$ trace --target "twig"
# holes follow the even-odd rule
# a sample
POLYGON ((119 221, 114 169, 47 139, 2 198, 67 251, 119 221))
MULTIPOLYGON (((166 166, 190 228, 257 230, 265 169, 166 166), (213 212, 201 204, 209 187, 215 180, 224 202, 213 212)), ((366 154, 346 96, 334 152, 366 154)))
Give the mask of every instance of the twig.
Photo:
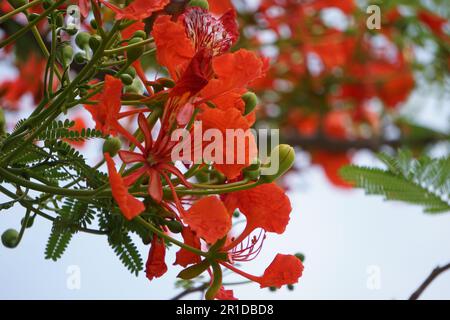
POLYGON ((450 263, 449 263, 442 267, 437 266, 430 274, 414 293, 410 296, 409 300, 417 300, 420 296, 426 289, 440 274, 446 272, 444 271, 450 270, 450 263))
POLYGON ((192 293, 199 292, 206 290, 208 288, 208 284, 206 283, 200 286, 186 289, 171 299, 172 300, 178 300, 192 293))

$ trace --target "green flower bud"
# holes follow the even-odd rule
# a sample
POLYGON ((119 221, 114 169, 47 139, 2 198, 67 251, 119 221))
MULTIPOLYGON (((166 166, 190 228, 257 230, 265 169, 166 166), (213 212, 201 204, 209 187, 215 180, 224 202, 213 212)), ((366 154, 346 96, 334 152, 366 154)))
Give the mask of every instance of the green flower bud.
POLYGON ((205 9, 205 10, 209 10, 209 4, 207 0, 192 0, 188 3, 188 7, 199 7, 205 9))
POLYGON ((141 30, 136 31, 133 35, 133 38, 139 38, 146 39, 147 35, 146 35, 145 31, 141 30))
POLYGON ((120 139, 115 137, 111 137, 107 139, 106 139, 103 145, 103 153, 109 153, 111 157, 115 156, 121 148, 121 144, 122 144, 120 139))
POLYGON ((14 8, 18 8, 23 6, 27 4, 28 1, 24 0, 8 0, 8 1, 11 5, 14 8))
POLYGON ((68 35, 72 36, 76 34, 77 34, 78 30, 77 28, 73 27, 69 28, 65 28, 64 30, 68 35))
POLYGON ((133 82, 133 78, 128 74, 124 74, 126 73, 122 74, 121 73, 120 78, 121 80, 124 85, 131 85, 133 82))
MULTIPOLYGON (((26 225, 26 228, 31 228, 33 225, 34 221, 34 217, 29 217, 26 225)), ((25 221, 25 218, 22 218, 21 221, 21 225, 24 225, 25 221)))
MULTIPOLYGON (((133 47, 126 50, 128 62, 131 62, 136 60, 141 57, 141 56, 144 52, 144 48, 143 46, 139 46, 137 47, 133 47)), ((128 43, 128 45, 132 45, 143 41, 143 39, 138 37, 133 37, 128 43)))
POLYGON ((293 291, 294 289, 294 285, 290 284, 288 284, 287 287, 289 291, 293 291))
POLYGON ((240 216, 240 212, 237 210, 236 209, 233 213, 233 217, 236 218, 238 218, 240 216))
POLYGON ((206 259, 201 262, 197 264, 191 266, 181 271, 177 276, 177 277, 182 279, 185 280, 189 280, 194 278, 198 276, 208 269, 210 265, 210 262, 206 259))
POLYGON ((91 35, 87 32, 79 32, 76 37, 75 40, 76 45, 81 49, 85 49, 88 44, 89 46, 89 41, 91 37, 91 35))
POLYGON ((87 58, 85 52, 77 52, 74 57, 74 59, 75 63, 80 64, 85 64, 87 60, 87 58))
POLYGON ((94 19, 93 18, 90 22, 90 25, 92 29, 96 30, 98 27, 97 21, 94 19))
POLYGON ((136 71, 134 67, 131 66, 127 68, 124 72, 124 74, 127 74, 131 76, 132 79, 133 77, 133 80, 136 76, 136 71))
POLYGON ((92 35, 89 40, 89 47, 93 50, 91 51, 96 51, 100 45, 102 39, 101 38, 99 35, 92 35))
MULTIPOLYGON (((274 148, 271 153, 270 158, 270 166, 273 167, 273 166, 278 167, 276 173, 272 174, 264 174, 264 170, 262 173, 261 179, 263 182, 270 183, 274 181, 281 176, 286 172, 293 166, 295 159, 295 154, 294 149, 290 146, 286 144, 281 144, 274 148)), ((272 170, 275 168, 267 168, 267 170, 272 170)))
POLYGON ((73 54, 74 52, 72 47, 68 44, 64 44, 58 48, 57 57, 60 63, 65 67, 69 66, 72 63, 73 59, 73 54))
POLYGON ((55 21, 56 25, 58 28, 63 27, 64 23, 64 18, 62 14, 57 14, 56 17, 55 21))
POLYGON ((242 99, 245 103, 245 115, 246 115, 252 112, 255 108, 258 102, 258 99, 255 93, 251 92, 248 92, 241 96, 242 99))
POLYGON ((277 291, 277 288, 275 287, 269 287, 269 289, 272 293, 273 292, 277 291))
POLYGON ((10 248, 15 248, 17 245, 19 234, 16 230, 12 229, 8 229, 3 233, 1 237, 2 243, 5 247, 10 248))
POLYGON ((175 220, 170 220, 165 222, 166 225, 172 233, 181 233, 183 228, 182 224, 179 222, 175 220))
POLYGON ((304 254, 300 253, 296 253, 295 256, 296 257, 303 262, 305 261, 305 257, 304 254))
POLYGON ((141 83, 140 80, 136 79, 134 79, 132 84, 130 85, 125 86, 125 91, 126 93, 135 94, 142 94, 143 92, 143 88, 141 83))

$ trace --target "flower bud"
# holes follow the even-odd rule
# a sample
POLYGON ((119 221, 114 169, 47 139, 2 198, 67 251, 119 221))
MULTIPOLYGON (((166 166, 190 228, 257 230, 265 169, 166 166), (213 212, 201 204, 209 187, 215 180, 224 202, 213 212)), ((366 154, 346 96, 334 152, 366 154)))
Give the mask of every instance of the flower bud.
POLYGON ((89 39, 89 47, 93 50, 91 51, 96 51, 100 45, 101 41, 101 37, 98 35, 92 35, 89 39))
POLYGON ((46 9, 50 8, 53 3, 51 0, 44 0, 42 4, 43 8, 46 9))
POLYGON ((64 30, 67 34, 71 36, 75 35, 78 31, 78 29, 74 26, 72 26, 68 28, 64 28, 64 30))
POLYGON ((201 262, 184 269, 176 276, 184 280, 189 280, 194 278, 198 276, 208 269, 210 266, 210 262, 206 259, 201 262))
MULTIPOLYGON (((132 47, 126 50, 127 56, 128 61, 129 63, 138 59, 144 52, 144 48, 143 46, 140 46, 136 47, 132 47)), ((143 41, 143 39, 138 37, 133 37, 128 43, 128 45, 132 45, 143 41)))
POLYGON ((146 35, 145 31, 141 30, 136 31, 133 35, 133 38, 139 38, 146 39, 147 35, 146 35))
POLYGON ((293 291, 294 289, 294 285, 290 284, 288 284, 287 287, 289 291, 293 291))
POLYGON ((111 157, 115 156, 121 148, 121 142, 119 138, 113 137, 109 137, 111 138, 106 139, 103 145, 103 153, 109 153, 111 157))
POLYGON ((90 22, 90 25, 92 29, 96 30, 98 27, 97 21, 94 19, 93 18, 90 22))
POLYGON ((136 71, 134 67, 131 66, 127 68, 124 72, 124 74, 126 74, 130 75, 130 77, 134 79, 136 76, 136 71))
POLYGON ((300 253, 296 253, 295 256, 296 257, 301 261, 304 262, 305 258, 304 254, 300 253))
POLYGON ((65 67, 69 66, 72 63, 73 59, 73 48, 68 44, 64 44, 58 48, 57 57, 60 63, 65 67))
POLYGON ((269 183, 274 181, 281 176, 286 172, 293 166, 295 159, 295 153, 293 148, 289 145, 285 144, 281 144, 274 148, 271 153, 270 158, 270 162, 269 167, 263 167, 262 175, 261 178, 262 182, 269 183), (274 166, 277 170, 277 172, 272 174, 264 174, 265 170, 270 171, 274 170, 274 166))
POLYGON ((89 33, 85 32, 79 32, 76 37, 75 40, 76 45, 80 48, 83 49, 85 49, 87 45, 88 46, 91 36, 89 33))
POLYGON ((74 57, 74 59, 75 63, 79 64, 83 64, 86 63, 87 60, 86 55, 84 52, 77 52, 74 57))
POLYGON ((131 85, 133 83, 133 79, 129 74, 123 73, 125 74, 121 74, 120 77, 121 80, 124 85, 131 85))
POLYGON ((2 234, 1 239, 3 245, 8 248, 15 248, 17 245, 19 234, 16 230, 12 229, 8 229, 2 234))
POLYGON ((258 99, 255 93, 251 92, 248 92, 241 96, 242 99, 245 103, 245 115, 246 115, 252 112, 255 108, 258 102, 258 99))
MULTIPOLYGON (((34 217, 29 217, 27 221, 27 223, 25 227, 27 228, 31 228, 33 225, 34 221, 34 217)), ((21 225, 24 225, 25 221, 25 218, 22 218, 21 221, 21 225)))
POLYGON ((205 10, 209 10, 209 4, 207 0, 192 0, 188 3, 188 7, 199 7, 205 9, 205 10))

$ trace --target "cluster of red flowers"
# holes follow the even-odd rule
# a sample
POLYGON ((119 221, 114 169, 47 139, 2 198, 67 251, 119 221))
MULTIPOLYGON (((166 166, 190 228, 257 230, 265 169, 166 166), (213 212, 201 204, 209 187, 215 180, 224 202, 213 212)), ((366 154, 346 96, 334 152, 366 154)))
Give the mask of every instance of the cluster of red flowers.
MULTIPOLYGON (((399 7, 383 7, 380 18, 380 30, 370 30, 367 25, 368 15, 365 8, 358 8, 356 1, 324 0, 301 1, 291 0, 263 0, 254 15, 256 19, 245 19, 247 25, 248 45, 272 54, 273 60, 267 77, 258 81, 253 88, 262 96, 267 96, 266 108, 260 110, 269 118, 276 118, 288 134, 308 139, 321 135, 333 140, 344 140, 351 141, 383 136, 385 116, 396 112, 405 103, 415 87, 414 67, 417 63, 413 49, 418 46, 405 33, 406 25, 415 21, 421 28, 430 29, 429 38, 438 37, 442 47, 448 46, 450 37, 446 31, 447 20, 423 8, 416 8, 416 21, 412 15, 406 16, 399 7), (327 14, 333 16, 327 20, 327 14)), ((329 178, 334 184, 344 187, 348 186, 337 174, 337 169, 351 161, 351 154, 344 152, 334 153, 315 147, 311 150, 312 162, 321 165, 329 178)))
MULTIPOLYGON (((99 104, 85 106, 96 122, 96 128, 109 135, 120 135, 138 150, 123 150, 118 153, 123 164, 138 168, 126 174, 119 173, 112 158, 108 153, 104 154, 108 166, 109 178, 113 196, 124 216, 130 220, 146 211, 146 205, 129 193, 129 189, 145 184, 152 201, 172 214, 175 219, 183 223, 182 235, 186 246, 200 250, 214 247, 216 255, 208 260, 211 264, 219 264, 265 287, 276 287, 296 283, 304 270, 301 262, 296 256, 279 254, 260 278, 236 269, 235 263, 254 259, 259 253, 266 232, 283 233, 288 223, 291 210, 290 202, 284 191, 273 183, 261 184, 252 189, 205 197, 183 198, 177 192, 176 185, 181 184, 188 189, 193 186, 171 160, 171 151, 176 142, 170 141, 170 135, 176 128, 187 128, 192 119, 202 121, 203 128, 215 128, 224 132, 228 129, 249 129, 255 120, 254 111, 245 115, 245 104, 241 97, 247 90, 248 85, 264 76, 266 69, 266 60, 245 49, 229 52, 239 35, 234 10, 229 10, 219 18, 204 9, 194 6, 188 8, 180 15, 176 17, 160 13, 154 22, 151 34, 155 42, 158 63, 166 68, 173 81, 174 85, 154 93, 151 86, 159 81, 150 81, 141 73, 141 78, 148 89, 146 103, 163 100, 164 106, 158 128, 149 120, 155 109, 143 108, 122 111, 123 84, 119 79, 106 74, 102 91, 91 98, 99 104), (231 237, 233 213, 237 209, 246 216, 247 226, 238 237, 231 237), (119 120, 136 115, 143 142, 132 134, 121 124, 119 120), (172 192, 170 197, 164 196, 163 185, 167 185, 172 192), (177 182, 170 178, 171 174, 177 178, 177 182), (210 108, 211 102, 216 108, 210 108)), ((121 33, 124 38, 145 27, 141 20, 164 7, 169 1, 135 1, 127 7, 119 8, 105 1, 101 2, 115 12, 117 19, 132 19, 136 21, 121 33)), ((164 240, 155 234, 151 243, 146 269, 148 279, 162 276, 167 271, 164 240)), ((251 159, 247 157, 245 164, 218 164, 213 167, 225 177, 226 181, 235 183, 243 179, 242 169, 250 165, 251 159)), ((196 253, 183 248, 177 253, 175 264, 185 267, 192 265, 204 264, 196 253)), ((220 299, 234 299, 232 291, 221 288, 214 296, 220 299)), ((139 71, 140 67, 138 60, 133 66, 139 71)), ((211 276, 215 277, 209 267, 205 269, 211 276)))

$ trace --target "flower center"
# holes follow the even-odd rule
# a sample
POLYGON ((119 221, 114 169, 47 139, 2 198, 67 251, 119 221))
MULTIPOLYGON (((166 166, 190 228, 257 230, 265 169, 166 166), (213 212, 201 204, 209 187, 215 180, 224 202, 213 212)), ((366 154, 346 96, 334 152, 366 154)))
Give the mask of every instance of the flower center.
POLYGON ((221 20, 215 18, 205 10, 197 7, 194 7, 187 11, 184 17, 184 21, 187 35, 194 44, 196 51, 198 51, 203 48, 209 48, 214 56, 218 55, 228 50, 232 46, 234 39, 234 35, 232 34, 226 29, 221 20))

